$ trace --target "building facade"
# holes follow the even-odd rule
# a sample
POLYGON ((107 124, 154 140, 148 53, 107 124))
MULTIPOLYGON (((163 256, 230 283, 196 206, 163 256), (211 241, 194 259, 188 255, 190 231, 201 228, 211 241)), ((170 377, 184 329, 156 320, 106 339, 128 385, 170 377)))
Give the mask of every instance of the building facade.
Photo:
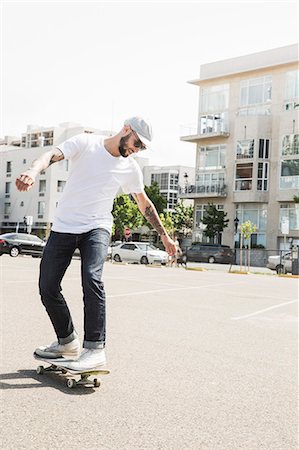
POLYGON ((292 45, 201 66, 200 79, 190 82, 199 88, 199 111, 197 125, 194 130, 189 130, 182 133, 181 140, 196 144, 196 158, 195 183, 180 187, 180 197, 194 199, 195 215, 194 219, 193 240, 204 240, 202 217, 209 202, 228 213, 229 225, 222 233, 222 243, 232 246, 237 245, 240 238, 237 226, 249 219, 256 225, 257 231, 252 236, 252 247, 260 246, 270 249, 290 248, 290 244, 299 245, 299 203, 294 202, 294 197, 299 195, 299 141, 298 126, 299 96, 298 45, 292 45), (283 221, 288 223, 289 233, 285 236, 280 228, 283 221))
POLYGON ((55 210, 66 182, 70 168, 70 160, 63 160, 51 166, 37 176, 35 186, 27 192, 20 192, 16 189, 15 180, 20 174, 31 166, 32 162, 40 156, 42 152, 47 151, 71 137, 81 133, 92 133, 110 136, 112 132, 98 130, 70 122, 61 124, 56 127, 45 128, 31 125, 27 127, 27 132, 22 135, 21 139, 11 137, 7 137, 1 141, 0 152, 1 163, 0 184, 0 233, 11 231, 23 231, 27 228, 24 218, 30 216, 32 223, 32 232, 42 237, 47 236, 53 221, 55 210))
MULTIPOLYGON (((167 205, 166 212, 172 212, 175 206, 180 199, 180 186, 184 186, 189 183, 194 183, 195 169, 191 167, 183 166, 177 165, 179 166, 147 166, 143 168, 144 184, 149 187, 153 182, 157 182, 159 186, 161 195, 167 200, 167 205)), ((185 206, 192 205, 194 200, 187 199, 183 199, 185 206)))

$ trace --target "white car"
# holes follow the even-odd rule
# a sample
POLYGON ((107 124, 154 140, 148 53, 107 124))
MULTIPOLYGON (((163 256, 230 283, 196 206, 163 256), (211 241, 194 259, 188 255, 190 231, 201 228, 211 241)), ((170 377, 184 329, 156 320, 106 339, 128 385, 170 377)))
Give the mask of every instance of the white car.
POLYGON ((269 256, 268 261, 267 268, 274 270, 278 273, 292 273, 292 261, 297 258, 297 253, 293 253, 293 258, 291 252, 289 252, 284 255, 280 256, 281 255, 269 256))
POLYGON ((156 263, 165 265, 168 261, 168 256, 167 252, 158 249, 151 244, 147 242, 126 242, 112 247, 112 259, 117 262, 127 261, 128 262, 135 262, 143 264, 149 264, 156 263))

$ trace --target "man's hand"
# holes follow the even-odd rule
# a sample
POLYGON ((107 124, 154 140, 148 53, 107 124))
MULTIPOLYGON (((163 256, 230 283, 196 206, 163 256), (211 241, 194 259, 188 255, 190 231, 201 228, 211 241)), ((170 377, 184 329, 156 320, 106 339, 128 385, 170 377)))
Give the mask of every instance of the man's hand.
POLYGON ((30 190, 33 186, 35 182, 36 174, 34 171, 29 169, 29 170, 21 174, 16 180, 16 186, 18 190, 22 192, 30 190))
POLYGON ((162 235, 161 238, 163 244, 165 248, 165 249, 169 256, 174 256, 176 253, 176 246, 173 240, 166 234, 167 235, 162 235))

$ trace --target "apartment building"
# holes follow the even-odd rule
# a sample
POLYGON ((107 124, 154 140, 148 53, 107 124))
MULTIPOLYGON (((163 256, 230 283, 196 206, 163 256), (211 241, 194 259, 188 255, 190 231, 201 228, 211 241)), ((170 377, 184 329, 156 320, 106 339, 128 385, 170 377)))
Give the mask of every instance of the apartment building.
MULTIPOLYGON (((153 182, 157 182, 159 186, 161 195, 167 200, 167 205, 166 212, 172 212, 180 197, 180 190, 190 183, 194 184, 195 171, 194 167, 190 167, 177 165, 178 166, 147 166, 143 168, 144 184, 149 187, 153 182)), ((187 199, 183 199, 185 206, 193 204, 193 200, 187 199)))
POLYGON ((39 157, 41 153, 75 135, 82 133, 92 133, 110 136, 111 132, 106 130, 102 131, 71 122, 67 122, 55 127, 48 128, 31 125, 27 126, 27 131, 19 138, 8 136, 0 141, 0 156, 1 160, 0 171, 0 229, 1 233, 19 230, 23 232, 26 228, 24 217, 32 217, 32 232, 42 237, 48 234, 51 226, 56 208, 67 179, 70 168, 69 160, 64 160, 52 165, 37 177, 35 186, 28 192, 20 192, 16 189, 15 182, 16 178, 31 165, 33 161, 39 157))
POLYGON ((203 65, 200 68, 200 79, 189 82, 199 88, 199 109, 197 125, 194 129, 187 129, 182 132, 181 140, 196 144, 196 164, 194 184, 180 188, 180 197, 194 200, 195 214, 193 240, 204 240, 202 220, 205 209, 209 202, 228 213, 229 225, 223 232, 222 243, 232 246, 237 245, 240 238, 237 225, 249 220, 257 226, 257 232, 252 235, 252 246, 263 246, 267 249, 289 248, 290 244, 299 245, 299 204, 294 201, 294 196, 299 196, 299 141, 298 126, 299 94, 298 45, 291 45, 279 48, 203 65), (288 223, 289 233, 285 236, 281 227, 282 222, 288 223))

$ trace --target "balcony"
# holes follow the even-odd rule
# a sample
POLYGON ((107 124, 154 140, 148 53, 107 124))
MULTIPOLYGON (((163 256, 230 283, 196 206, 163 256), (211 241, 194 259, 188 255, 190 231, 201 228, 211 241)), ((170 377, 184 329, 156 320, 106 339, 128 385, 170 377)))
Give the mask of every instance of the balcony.
POLYGON ((227 186, 224 184, 213 184, 209 185, 197 184, 189 184, 184 186, 179 186, 178 196, 182 199, 192 199, 204 197, 227 197, 227 186))
POLYGON ((181 140, 183 141, 196 143, 202 140, 205 140, 213 138, 225 138, 229 137, 228 123, 226 113, 219 113, 221 114, 202 115, 199 119, 199 125, 197 129, 195 126, 185 126, 181 128, 181 140))

